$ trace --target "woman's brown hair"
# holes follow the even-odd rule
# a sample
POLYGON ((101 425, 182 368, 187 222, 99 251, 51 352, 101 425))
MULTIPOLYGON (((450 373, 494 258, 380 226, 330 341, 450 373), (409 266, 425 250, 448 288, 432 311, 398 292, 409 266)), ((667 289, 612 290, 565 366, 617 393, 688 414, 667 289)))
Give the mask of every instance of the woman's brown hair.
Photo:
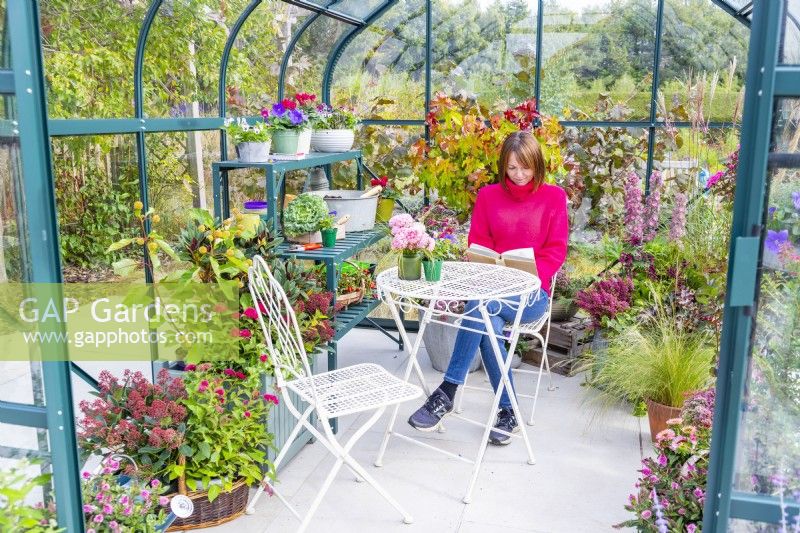
POLYGON ((545 168, 544 157, 540 145, 536 139, 531 133, 523 131, 519 131, 511 134, 507 137, 503 143, 499 160, 498 161, 498 179, 504 189, 508 189, 505 178, 507 173, 508 161, 512 152, 522 166, 533 171, 533 178, 534 188, 537 189, 544 182, 545 176, 545 168))

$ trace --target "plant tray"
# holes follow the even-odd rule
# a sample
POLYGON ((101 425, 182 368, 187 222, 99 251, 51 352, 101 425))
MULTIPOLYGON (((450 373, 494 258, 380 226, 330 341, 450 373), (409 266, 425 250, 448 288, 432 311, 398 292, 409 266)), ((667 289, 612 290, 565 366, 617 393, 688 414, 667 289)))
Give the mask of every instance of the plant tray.
MULTIPOLYGON (((548 357, 552 371, 558 374, 567 376, 571 375, 572 370, 582 353, 591 345, 592 333, 589 319, 574 318, 566 322, 552 322, 550 328, 550 335, 548 343, 548 357)), ((522 357, 524 361, 538 366, 541 361, 541 348, 534 339, 535 346, 523 352, 522 357)))

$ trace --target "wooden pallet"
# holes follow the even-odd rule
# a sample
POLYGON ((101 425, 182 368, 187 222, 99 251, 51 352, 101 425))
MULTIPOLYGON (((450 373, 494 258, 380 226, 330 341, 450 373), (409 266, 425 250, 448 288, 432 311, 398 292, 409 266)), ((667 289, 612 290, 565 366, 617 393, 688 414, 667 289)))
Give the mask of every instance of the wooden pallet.
MULTIPOLYGON (((592 333, 589 319, 574 318, 566 322, 555 322, 551 323, 548 347, 548 358, 552 371, 561 375, 569 376, 579 357, 591 345, 592 333)), ((528 341, 529 348, 521 353, 524 361, 538 366, 541 361, 541 348, 536 340, 528 341)))

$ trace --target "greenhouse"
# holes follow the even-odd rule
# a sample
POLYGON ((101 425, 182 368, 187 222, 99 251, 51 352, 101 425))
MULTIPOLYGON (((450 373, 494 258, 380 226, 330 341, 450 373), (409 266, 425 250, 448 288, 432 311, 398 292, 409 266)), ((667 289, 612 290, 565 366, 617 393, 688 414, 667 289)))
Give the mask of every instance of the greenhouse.
POLYGON ((515 532, 800 532, 800 0, 2 0, 0 159, 0 532, 320 531, 515 532))

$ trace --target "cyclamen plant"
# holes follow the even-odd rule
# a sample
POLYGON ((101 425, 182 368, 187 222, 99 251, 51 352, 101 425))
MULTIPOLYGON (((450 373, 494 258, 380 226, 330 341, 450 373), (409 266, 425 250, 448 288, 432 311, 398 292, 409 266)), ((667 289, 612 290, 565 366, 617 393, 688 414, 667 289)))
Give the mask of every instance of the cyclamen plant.
POLYGON ((419 252, 426 251, 432 251, 436 243, 434 239, 429 236, 423 224, 415 221, 411 215, 403 213, 392 217, 388 223, 393 237, 391 245, 393 250, 401 251, 405 255, 414 255, 419 252))
POLYGON ((614 527, 634 527, 639 531, 660 531, 666 525, 668 531, 682 531, 696 533, 701 532, 706 485, 715 394, 713 388, 691 395, 687 398, 679 418, 667 420, 668 428, 657 435, 655 444, 656 456, 646 458, 642 461, 641 476, 634 486, 639 490, 630 496, 625 508, 637 516, 614 527), (653 494, 657 494, 658 501, 654 501, 653 494))
POLYGON ((387 199, 398 200, 401 196, 399 191, 391 184, 390 185, 388 176, 384 175, 377 178, 372 178, 370 182, 372 187, 381 186, 382 188, 380 195, 381 198, 387 199))
POLYGON ((168 488, 157 479, 143 480, 132 478, 126 483, 120 485, 120 479, 116 472, 120 465, 116 460, 109 460, 100 476, 93 476, 88 472, 83 472, 82 477, 83 510, 86 533, 120 533, 126 531, 134 531, 146 533, 154 533, 159 525, 163 524, 167 516, 166 508, 169 503, 169 498, 162 495, 168 488))

